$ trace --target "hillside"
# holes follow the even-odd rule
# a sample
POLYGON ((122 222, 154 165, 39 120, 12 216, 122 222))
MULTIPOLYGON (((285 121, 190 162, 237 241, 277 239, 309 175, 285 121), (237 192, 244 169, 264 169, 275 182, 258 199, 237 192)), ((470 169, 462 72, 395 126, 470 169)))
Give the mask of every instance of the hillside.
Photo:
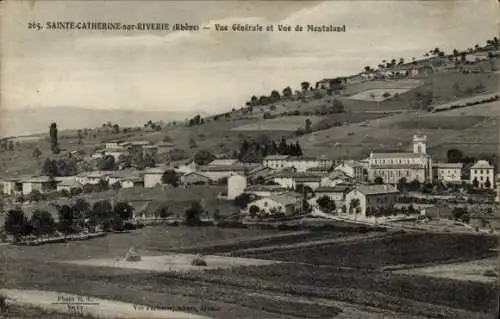
POLYGON ((243 106, 221 114, 185 114, 178 112, 153 112, 118 110, 98 110, 59 108, 40 110, 18 111, 11 113, 1 125, 7 129, 15 129, 28 126, 31 130, 44 132, 38 140, 24 139, 11 150, 0 154, 0 168, 10 174, 32 174, 39 170, 43 161, 50 153, 47 128, 50 122, 56 121, 60 130, 59 137, 60 147, 65 151, 82 150, 87 156, 106 141, 117 139, 146 140, 155 143, 166 141, 175 144, 175 150, 156 160, 156 164, 187 159, 200 150, 207 150, 214 154, 231 154, 239 150, 242 140, 259 138, 277 140, 285 137, 291 142, 299 141, 306 156, 326 155, 335 159, 346 158, 361 158, 368 155, 371 150, 406 150, 413 134, 419 132, 429 135, 430 153, 437 159, 444 159, 447 149, 458 148, 467 155, 493 154, 497 152, 498 124, 496 120, 500 106, 499 101, 480 102, 499 92, 499 75, 500 60, 497 54, 482 62, 462 63, 452 56, 442 57, 443 63, 432 71, 411 76, 370 79, 359 79, 359 75, 351 76, 340 91, 304 82, 300 83, 301 90, 292 91, 289 87, 280 91, 274 90, 269 96, 253 97, 243 106), (111 127, 101 127, 107 121, 120 124, 120 130, 116 131, 111 127), (464 108, 440 111, 449 105, 468 104, 464 108), (78 139, 75 128, 94 128, 87 131, 78 139), (37 147, 42 155, 33 159, 33 152, 37 147), (143 125, 151 119, 152 125, 147 128, 143 125), (479 104, 470 102, 478 99, 479 104))

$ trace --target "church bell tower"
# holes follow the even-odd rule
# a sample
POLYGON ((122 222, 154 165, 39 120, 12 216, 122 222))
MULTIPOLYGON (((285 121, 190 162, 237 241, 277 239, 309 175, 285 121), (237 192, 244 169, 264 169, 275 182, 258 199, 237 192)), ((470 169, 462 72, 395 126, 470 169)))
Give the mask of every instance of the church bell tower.
POLYGON ((414 135, 413 138, 413 152, 419 154, 427 154, 427 136, 423 135, 414 135))

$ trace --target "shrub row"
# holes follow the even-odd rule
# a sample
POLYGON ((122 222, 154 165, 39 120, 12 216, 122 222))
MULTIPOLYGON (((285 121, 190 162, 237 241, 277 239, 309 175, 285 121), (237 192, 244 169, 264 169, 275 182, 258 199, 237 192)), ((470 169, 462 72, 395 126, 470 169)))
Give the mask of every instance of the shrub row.
POLYGON ((500 96, 496 95, 493 97, 474 102, 470 102, 463 104, 458 104, 452 105, 448 108, 440 108, 436 109, 432 107, 431 107, 427 110, 434 112, 441 112, 453 109, 462 108, 481 104, 493 102, 499 100, 500 96))

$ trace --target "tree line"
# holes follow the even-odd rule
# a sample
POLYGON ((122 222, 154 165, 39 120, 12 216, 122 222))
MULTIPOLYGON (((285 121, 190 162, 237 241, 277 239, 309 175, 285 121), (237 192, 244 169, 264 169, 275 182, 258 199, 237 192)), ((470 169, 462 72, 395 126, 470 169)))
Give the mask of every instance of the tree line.
POLYGON ((282 137, 278 144, 276 141, 268 139, 265 135, 255 140, 250 140, 244 139, 237 154, 238 158, 241 162, 261 162, 263 158, 269 155, 279 155, 302 156, 303 154, 301 146, 298 141, 294 143, 288 143, 285 137, 282 137))
POLYGON ((24 237, 32 235, 37 237, 46 236, 50 237, 58 234, 68 235, 82 232, 83 230, 96 231, 99 227, 104 231, 112 231, 123 230, 127 227, 126 222, 133 217, 133 209, 127 202, 120 202, 113 206, 110 201, 106 200, 98 201, 91 206, 88 202, 83 199, 77 199, 73 204, 63 205, 55 205, 57 210, 58 218, 56 222, 50 212, 43 210, 35 210, 29 219, 22 209, 18 208, 14 209, 8 211, 4 224, 4 228, 6 233, 13 236, 14 242, 18 242, 24 237))

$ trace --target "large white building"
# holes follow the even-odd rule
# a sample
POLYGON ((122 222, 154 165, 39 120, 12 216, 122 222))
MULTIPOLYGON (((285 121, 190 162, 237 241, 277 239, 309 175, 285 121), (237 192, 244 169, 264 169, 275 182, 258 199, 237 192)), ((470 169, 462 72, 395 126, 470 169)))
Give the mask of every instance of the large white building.
POLYGON ((500 201, 500 174, 497 174, 496 177, 496 193, 495 202, 499 203, 500 201))
POLYGON ((268 196, 258 199, 248 204, 247 210, 250 216, 254 215, 261 215, 261 216, 277 214, 281 213, 287 215, 291 215, 296 214, 301 212, 302 206, 302 197, 300 194, 290 193, 285 193, 268 196))
POLYGON ((162 178, 164 174, 168 169, 167 167, 155 167, 153 168, 149 168, 145 170, 143 175, 144 185, 145 188, 153 188, 155 187, 163 184, 162 178))
POLYGON ((346 214, 351 215, 354 217, 361 217, 363 218, 382 215, 384 211, 392 209, 396 203, 399 192, 397 188, 390 185, 385 184, 383 185, 359 185, 348 193, 346 194, 345 199, 346 214))
POLYGON ((352 160, 347 160, 349 161, 344 161, 339 164, 335 169, 337 171, 343 172, 344 173, 358 183, 362 183, 364 180, 364 173, 363 171, 364 169, 362 164, 356 161, 352 160))
POLYGON ((437 180, 448 183, 458 183, 462 181, 462 175, 463 163, 435 163, 433 166, 434 172, 434 176, 437 180))
POLYGON ((374 181, 378 177, 382 178, 384 183, 393 184, 397 184, 401 178, 405 178, 408 183, 414 180, 421 182, 432 180, 432 161, 430 156, 427 152, 427 136, 413 135, 413 152, 379 153, 371 153, 369 158, 368 175, 370 181, 374 181))
POLYGON ((493 189, 495 184, 494 175, 494 166, 489 163, 488 161, 484 160, 480 160, 471 167, 470 172, 470 181, 473 185, 477 183, 478 188, 488 188, 493 189))
POLYGON ((283 155, 269 155, 264 158, 263 162, 263 166, 278 170, 286 168, 294 168, 298 172, 305 172, 312 168, 323 168, 330 169, 334 165, 334 161, 325 157, 313 158, 315 157, 299 157, 283 155))
POLYGON ((235 199, 235 198, 243 193, 247 186, 247 178, 244 176, 237 174, 235 174, 228 177, 227 184, 227 199, 235 199))

